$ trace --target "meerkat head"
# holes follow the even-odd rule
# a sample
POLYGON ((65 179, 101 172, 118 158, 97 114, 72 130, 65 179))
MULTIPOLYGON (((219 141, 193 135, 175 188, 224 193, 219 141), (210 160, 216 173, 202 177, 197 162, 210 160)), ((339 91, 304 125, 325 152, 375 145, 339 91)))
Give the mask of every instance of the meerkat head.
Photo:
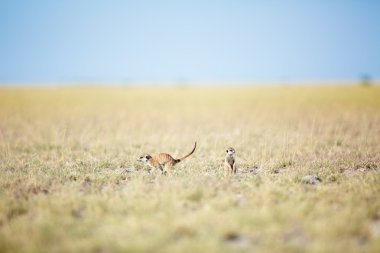
POLYGON ((235 152, 235 149, 231 147, 229 147, 229 149, 228 147, 226 151, 227 155, 232 156, 234 156, 235 152))
POLYGON ((148 154, 143 154, 143 155, 139 157, 138 161, 146 163, 147 162, 151 159, 152 159, 152 156, 148 154))

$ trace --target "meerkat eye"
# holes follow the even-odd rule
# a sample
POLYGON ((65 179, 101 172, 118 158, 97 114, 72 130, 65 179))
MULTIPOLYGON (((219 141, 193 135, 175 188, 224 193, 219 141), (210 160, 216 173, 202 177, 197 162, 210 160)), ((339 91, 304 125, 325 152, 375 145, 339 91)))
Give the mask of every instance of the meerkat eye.
POLYGON ((229 150, 226 150, 227 154, 229 150))

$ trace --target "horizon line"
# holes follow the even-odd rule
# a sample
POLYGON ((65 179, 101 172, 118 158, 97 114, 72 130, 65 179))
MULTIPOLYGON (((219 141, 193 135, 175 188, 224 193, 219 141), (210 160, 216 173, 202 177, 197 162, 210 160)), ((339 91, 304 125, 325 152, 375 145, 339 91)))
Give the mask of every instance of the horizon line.
POLYGON ((356 79, 358 80, 302 80, 270 81, 118 81, 120 82, 112 81, 70 81, 48 82, 0 82, 0 88, 18 87, 22 88, 25 87, 29 88, 36 87, 108 87, 142 87, 146 86, 151 87, 151 86, 162 87, 180 87, 221 86, 319 86, 336 85, 340 86, 349 85, 380 85, 380 79, 364 80, 356 79))

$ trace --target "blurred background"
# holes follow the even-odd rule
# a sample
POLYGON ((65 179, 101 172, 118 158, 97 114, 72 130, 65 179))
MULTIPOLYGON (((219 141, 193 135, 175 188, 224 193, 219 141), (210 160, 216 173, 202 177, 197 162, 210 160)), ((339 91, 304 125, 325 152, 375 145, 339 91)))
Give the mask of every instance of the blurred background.
POLYGON ((140 84, 145 83, 158 84, 169 83, 184 84, 247 83, 251 84, 307 82, 369 82, 380 78, 380 1, 328 0, 312 1, 160 1, 25 1, 4 1, 0 2, 0 85, 45 85, 89 83, 104 84, 140 84))
POLYGON ((301 253, 341 252, 354 253, 380 252, 380 35, 380 0, 337 0, 187 1, 9 0, 0 0, 0 253, 81 252, 102 253, 117 252, 272 252, 301 253), (136 161, 142 154, 166 152, 177 158, 188 153, 196 140, 197 148, 193 155, 176 166, 172 177, 149 172, 149 166, 136 161), (224 167, 225 151, 230 145, 236 149, 237 174, 228 176, 224 167))

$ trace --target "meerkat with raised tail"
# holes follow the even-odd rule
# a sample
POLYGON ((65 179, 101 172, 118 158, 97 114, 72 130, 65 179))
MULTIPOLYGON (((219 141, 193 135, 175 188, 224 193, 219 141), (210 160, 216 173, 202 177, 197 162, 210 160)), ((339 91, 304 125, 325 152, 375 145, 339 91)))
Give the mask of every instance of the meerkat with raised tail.
POLYGON ((174 159, 170 154, 164 153, 160 153, 152 157, 151 155, 147 154, 143 154, 143 155, 139 157, 138 161, 146 163, 150 166, 155 170, 160 170, 162 174, 164 174, 169 173, 172 168, 178 163, 182 161, 188 157, 193 154, 196 148, 197 142, 196 141, 193 150, 181 158, 177 159, 174 159))
POLYGON ((226 151, 225 164, 225 168, 227 173, 230 174, 236 174, 237 170, 235 158, 235 149, 231 147, 229 147, 226 151))

